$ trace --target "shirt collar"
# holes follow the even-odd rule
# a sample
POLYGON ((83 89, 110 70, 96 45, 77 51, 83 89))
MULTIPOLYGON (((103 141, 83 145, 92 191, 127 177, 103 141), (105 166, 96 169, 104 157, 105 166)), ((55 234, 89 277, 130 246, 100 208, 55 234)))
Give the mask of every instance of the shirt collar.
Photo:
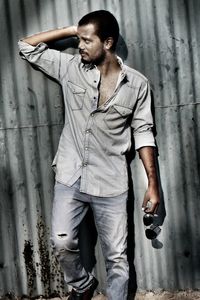
MULTIPOLYGON (((121 70, 121 80, 123 80, 126 76, 127 78, 127 74, 125 66, 123 62, 122 58, 117 55, 116 55, 118 63, 119 63, 121 70)), ((92 63, 88 64, 85 64, 81 62, 81 58, 79 58, 83 69, 86 71, 94 69, 94 68, 97 69, 97 66, 96 65, 92 63)))
POLYGON ((125 66, 122 59, 118 56, 116 55, 118 63, 119 63, 121 70, 121 81, 125 79, 125 77, 128 81, 126 67, 125 66))

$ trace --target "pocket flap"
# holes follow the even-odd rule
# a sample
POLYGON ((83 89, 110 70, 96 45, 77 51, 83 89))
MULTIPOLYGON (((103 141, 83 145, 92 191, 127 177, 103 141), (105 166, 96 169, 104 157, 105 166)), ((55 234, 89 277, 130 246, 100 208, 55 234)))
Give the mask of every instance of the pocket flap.
POLYGON ((76 84, 71 82, 72 81, 68 81, 68 85, 69 87, 72 92, 72 93, 77 94, 84 94, 86 90, 85 88, 81 87, 80 86, 76 84))
POLYGON ((132 113, 132 109, 130 108, 118 105, 113 105, 114 109, 122 116, 124 117, 130 115, 132 113))

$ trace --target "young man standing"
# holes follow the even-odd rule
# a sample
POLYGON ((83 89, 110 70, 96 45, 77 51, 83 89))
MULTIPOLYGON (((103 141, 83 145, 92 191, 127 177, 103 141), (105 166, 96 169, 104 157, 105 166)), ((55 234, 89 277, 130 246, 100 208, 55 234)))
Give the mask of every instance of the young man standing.
POLYGON ((127 225, 127 216, 126 207, 128 184, 126 154, 131 145, 131 128, 133 128, 135 147, 138 151, 146 171, 148 179, 148 188, 144 198, 143 206, 145 209, 149 200, 152 206, 145 210, 152 214, 156 212, 159 202, 158 182, 156 173, 154 149, 155 145, 152 129, 153 124, 151 110, 150 87, 147 79, 137 71, 123 64, 120 58, 115 55, 115 50, 119 34, 119 26, 114 16, 108 11, 100 10, 85 15, 79 22, 77 27, 73 26, 41 33, 25 38, 19 42, 20 52, 22 56, 39 69, 58 81, 62 85, 65 107, 65 122, 53 166, 56 174, 56 178, 52 218, 52 244, 55 254, 63 269, 65 281, 73 287, 69 300, 86 300, 91 299, 98 283, 92 274, 88 274, 81 264, 78 246, 78 233, 79 225, 86 213, 89 206, 92 208, 105 260, 107 273, 107 296, 109 300, 127 300, 128 272, 128 266, 126 253, 127 225), (52 41, 72 36, 77 36, 79 40, 79 49, 80 55, 75 56, 48 48, 47 44, 52 41))

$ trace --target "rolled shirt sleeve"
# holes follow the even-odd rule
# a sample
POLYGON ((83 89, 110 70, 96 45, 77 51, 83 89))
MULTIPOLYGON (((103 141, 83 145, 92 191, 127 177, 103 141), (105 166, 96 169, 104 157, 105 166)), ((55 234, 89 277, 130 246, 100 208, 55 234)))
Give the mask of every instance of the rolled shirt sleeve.
POLYGON ((138 93, 136 106, 135 109, 132 122, 133 132, 135 143, 135 149, 137 150, 142 147, 146 146, 150 146, 155 147, 155 139, 152 131, 153 125, 153 119, 151 109, 151 97, 150 86, 148 81, 144 81, 141 85, 141 86, 138 93))
POLYGON ((49 49, 46 43, 39 43, 38 45, 34 46, 31 45, 21 40, 18 43, 20 54, 20 56, 28 61, 46 74, 60 82, 61 77, 64 71, 63 67, 61 70, 62 63, 60 62, 65 59, 65 64, 63 65, 67 65, 67 62, 73 58, 73 56, 69 54, 63 53, 59 51, 53 49, 49 49))

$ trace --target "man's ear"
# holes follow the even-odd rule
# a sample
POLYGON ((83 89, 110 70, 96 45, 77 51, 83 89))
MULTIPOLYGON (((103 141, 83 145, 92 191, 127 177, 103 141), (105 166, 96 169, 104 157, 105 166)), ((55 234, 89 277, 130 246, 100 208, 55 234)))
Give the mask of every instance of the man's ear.
POLYGON ((110 50, 111 49, 114 42, 112 37, 108 37, 104 42, 104 45, 107 50, 110 50))

